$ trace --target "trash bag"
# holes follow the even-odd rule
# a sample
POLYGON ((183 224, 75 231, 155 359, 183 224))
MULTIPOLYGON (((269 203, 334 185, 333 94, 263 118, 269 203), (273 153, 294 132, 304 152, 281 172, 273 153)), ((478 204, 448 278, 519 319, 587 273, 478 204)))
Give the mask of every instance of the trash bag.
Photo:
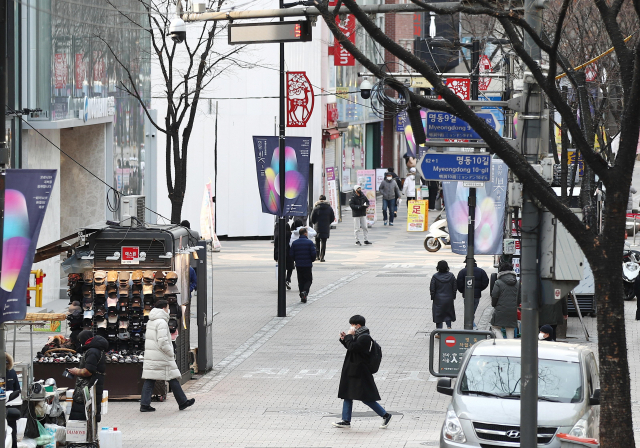
POLYGON ((40 422, 37 422, 38 432, 39 430, 39 437, 35 438, 37 445, 47 445, 51 443, 54 439, 54 436, 49 433, 40 422))

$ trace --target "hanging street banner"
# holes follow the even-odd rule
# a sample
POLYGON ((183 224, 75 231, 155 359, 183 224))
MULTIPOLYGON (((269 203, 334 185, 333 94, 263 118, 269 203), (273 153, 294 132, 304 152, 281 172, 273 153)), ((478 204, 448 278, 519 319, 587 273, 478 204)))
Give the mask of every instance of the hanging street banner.
MULTIPOLYGON (((476 206, 475 239, 474 250, 477 255, 487 255, 502 254, 503 229, 508 169, 505 163, 500 160, 492 160, 491 177, 490 182, 485 183, 484 188, 476 188, 476 206)), ((463 186, 463 182, 443 182, 444 201, 446 205, 446 214, 451 242, 452 252, 463 255, 467 254, 468 215, 468 202, 469 188, 463 186)))
POLYGON ((339 195, 338 197, 336 177, 335 175, 336 171, 334 167, 326 167, 327 191, 327 198, 331 206, 334 211, 335 218, 332 224, 337 224, 340 216, 339 195))
POLYGON ((314 108, 314 93, 313 88, 305 72, 286 72, 287 106, 287 127, 306 127, 314 108))
MULTIPOLYGON (((349 40, 349 41, 355 45, 356 41, 356 23, 355 16, 351 14, 344 15, 344 20, 340 20, 341 14, 336 16, 336 24, 340 30, 349 40)), ((334 40, 333 52, 334 58, 334 66, 355 66, 355 57, 348 52, 339 42, 336 37, 334 40)))
POLYGON ((466 181, 487 182, 491 180, 490 172, 491 168, 491 155, 488 153, 462 153, 440 152, 430 151, 423 155, 417 166, 420 175, 426 180, 441 181, 466 181))
MULTIPOLYGON (((308 197, 307 199, 310 154, 311 146, 311 137, 292 137, 286 136, 285 141, 285 204, 283 216, 306 216, 308 212, 308 197)), ((279 136, 253 136, 258 182, 262 206, 262 212, 279 216, 281 212, 280 207, 279 136)))
POLYGON ((5 205, 3 235, 2 259, 0 281, 0 305, 2 309, 0 315, 0 322, 20 320, 25 319, 27 310, 26 299, 26 294, 41 227, 56 177, 57 170, 50 170, 8 169, 5 175, 5 205))
POLYGON ((367 224, 370 228, 375 223, 376 219, 376 170, 357 170, 357 185, 361 186, 363 194, 365 194, 369 202, 369 206, 367 209, 367 224))
MULTIPOLYGON (((461 119, 449 113, 436 111, 429 111, 426 113, 425 132, 427 138, 460 139, 482 139, 471 126, 461 119)), ((500 132, 501 124, 495 116, 489 112, 480 112, 475 115, 486 121, 488 125, 500 132)))
POLYGON ((426 226, 428 213, 428 200, 412 200, 408 201, 407 214, 408 212, 407 221, 407 231, 414 232, 421 232, 426 230, 426 226))

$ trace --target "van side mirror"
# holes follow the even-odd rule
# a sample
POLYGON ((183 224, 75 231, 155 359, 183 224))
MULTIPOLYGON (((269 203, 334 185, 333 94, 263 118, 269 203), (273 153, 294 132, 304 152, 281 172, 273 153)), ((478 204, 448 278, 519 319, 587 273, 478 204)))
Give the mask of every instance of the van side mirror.
POLYGON ((437 392, 447 395, 452 396, 453 394, 453 389, 451 385, 451 378, 442 378, 438 380, 437 387, 437 392))
POLYGON ((595 389, 592 396, 589 399, 589 405, 600 405, 600 389, 595 389))

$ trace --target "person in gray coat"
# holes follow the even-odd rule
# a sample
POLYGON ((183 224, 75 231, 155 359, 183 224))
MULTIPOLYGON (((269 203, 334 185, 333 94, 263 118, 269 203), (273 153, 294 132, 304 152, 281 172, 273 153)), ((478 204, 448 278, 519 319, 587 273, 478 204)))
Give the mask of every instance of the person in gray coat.
POLYGON ((502 336, 504 339, 515 339, 515 329, 517 326, 517 308, 520 303, 519 283, 515 273, 511 264, 505 264, 500 267, 498 275, 491 294, 493 310, 491 321, 492 328, 498 337, 502 336))
MULTIPOLYGON (((436 328, 442 329, 442 323, 446 322, 448 329, 451 329, 451 323, 456 320, 454 305, 457 289, 456 282, 456 278, 449 270, 448 263, 444 260, 440 260, 437 265, 437 273, 432 277, 430 285, 431 300, 433 301, 432 308, 433 320, 436 324, 436 328)), ((438 334, 435 338, 439 338, 438 334)))
POLYGON ((395 200, 401 196, 400 189, 395 181, 394 181, 391 173, 387 172, 384 180, 380 184, 378 191, 383 196, 383 213, 384 225, 388 225, 393 226, 395 206, 395 200), (387 215, 387 208, 389 211, 389 215, 387 215))

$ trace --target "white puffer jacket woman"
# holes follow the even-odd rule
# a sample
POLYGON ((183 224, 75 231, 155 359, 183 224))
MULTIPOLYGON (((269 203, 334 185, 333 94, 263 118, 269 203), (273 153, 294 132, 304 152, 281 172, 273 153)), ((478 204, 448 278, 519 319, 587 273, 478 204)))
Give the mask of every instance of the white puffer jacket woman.
POLYGON ((176 363, 168 324, 169 314, 160 308, 153 308, 149 315, 149 320, 147 324, 143 368, 142 379, 169 381, 180 377, 181 375, 176 363))

